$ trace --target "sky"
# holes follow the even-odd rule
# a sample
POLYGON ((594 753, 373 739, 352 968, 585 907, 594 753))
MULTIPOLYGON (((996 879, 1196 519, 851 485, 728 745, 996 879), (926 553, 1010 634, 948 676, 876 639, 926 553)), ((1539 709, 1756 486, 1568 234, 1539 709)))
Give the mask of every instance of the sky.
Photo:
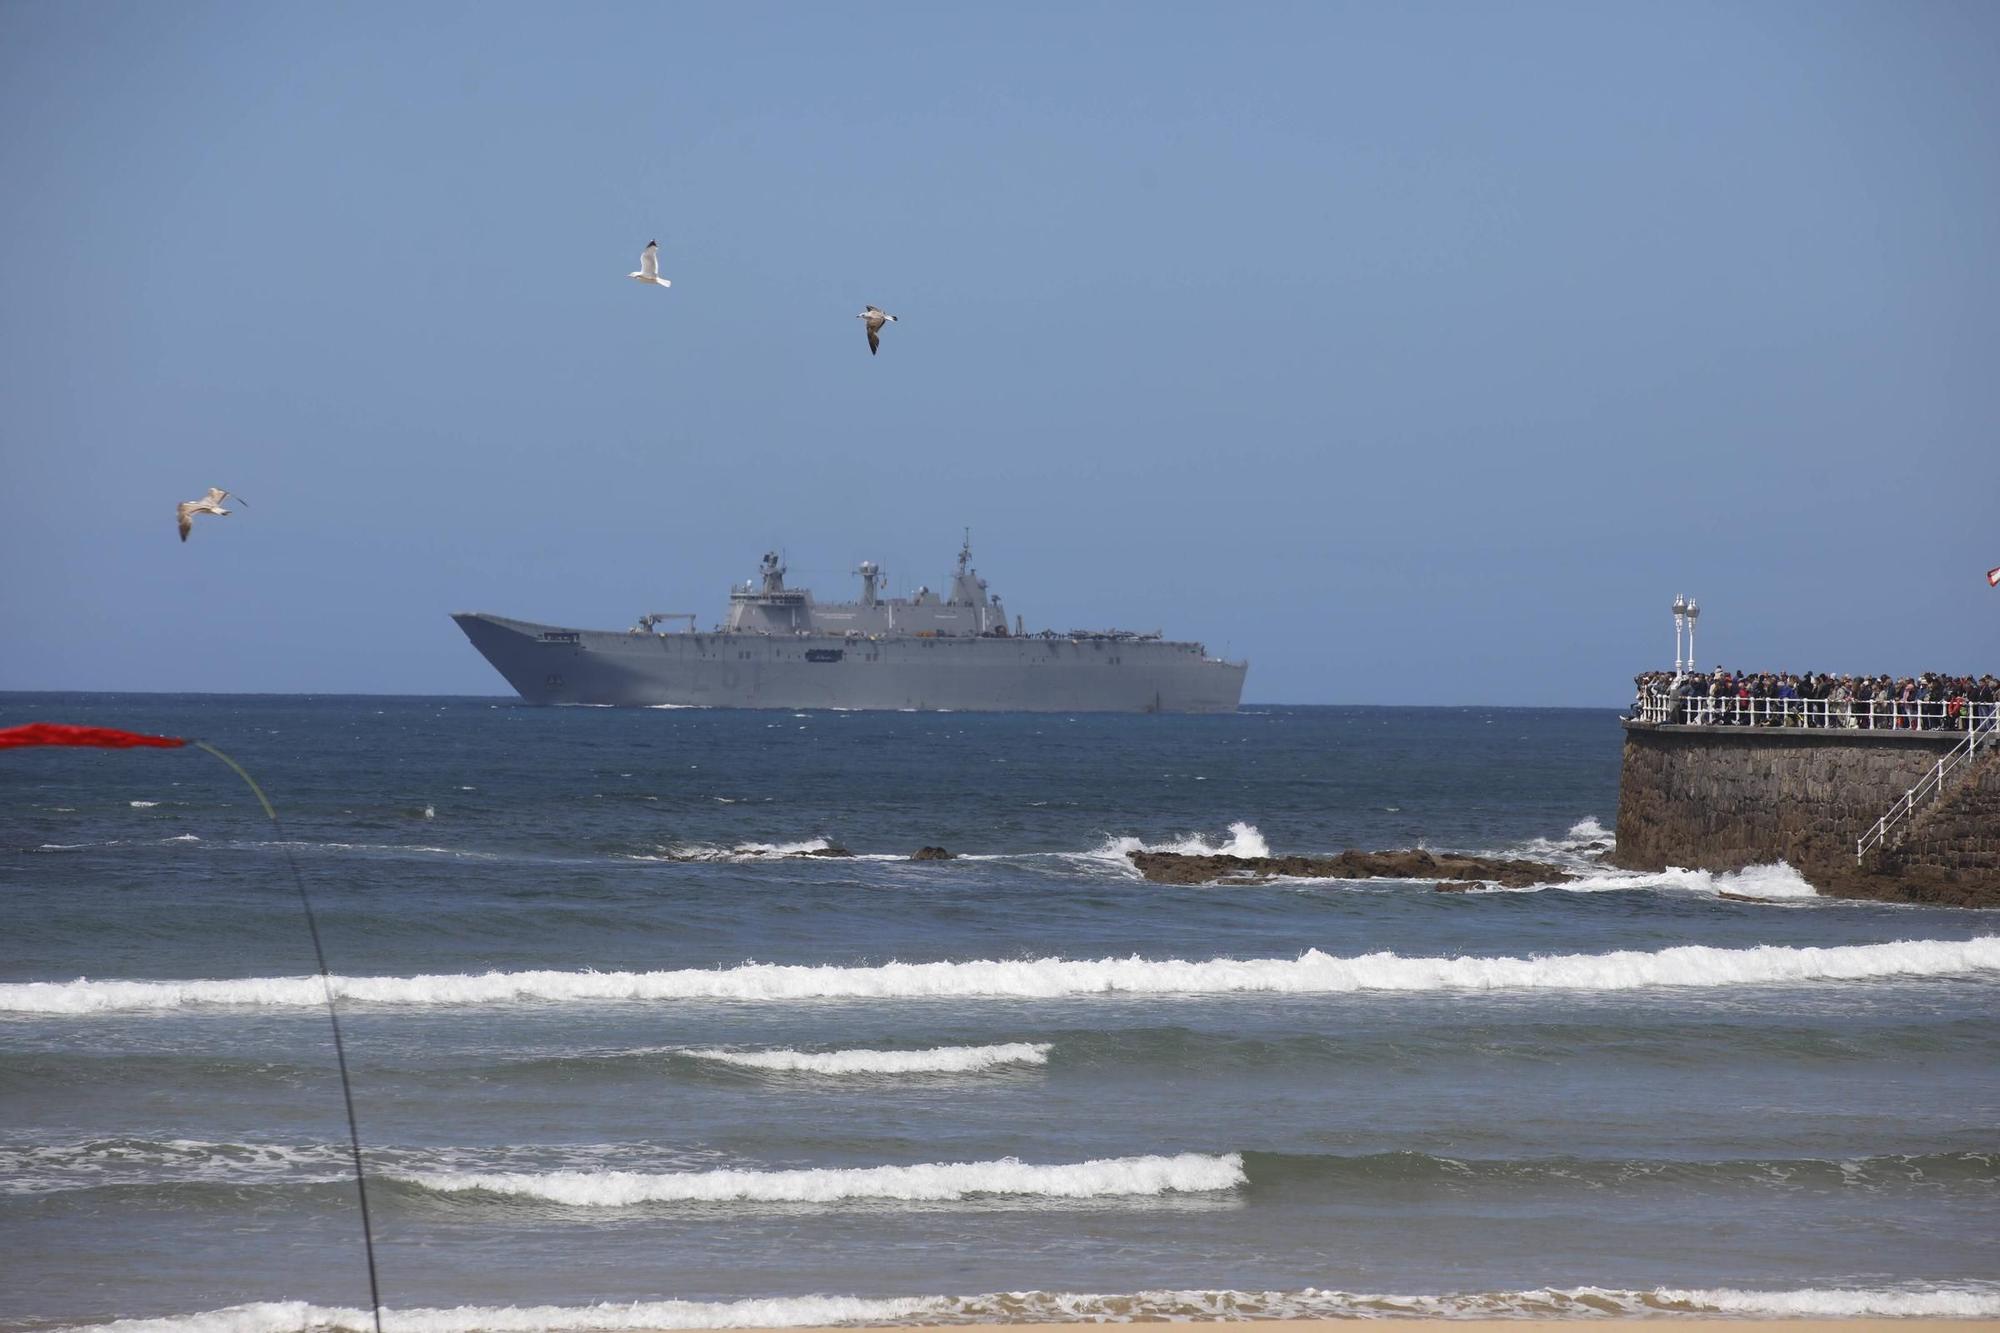
POLYGON ((152 4, 0 2, 0 532, 0 689, 506 694, 447 616, 474 609, 580 627, 624 628, 642 611, 695 611, 708 626, 769 547, 824 601, 855 595, 859 560, 881 561, 896 591, 943 584, 967 526, 981 572, 1029 627, 1157 629, 1250 662, 1246 701, 1299 703, 1602 705, 1627 700, 1634 671, 1671 666, 1675 594, 1699 598, 1702 664, 1802 671, 2000 670, 2000 467, 1993 444, 2000 406, 2000 6, 1983 3, 815 4, 152 4), (250 503, 177 541, 172 507, 216 484, 250 503), (871 359, 855 312, 868 302, 900 315, 871 359), (625 280, 654 237, 670 291, 625 280))

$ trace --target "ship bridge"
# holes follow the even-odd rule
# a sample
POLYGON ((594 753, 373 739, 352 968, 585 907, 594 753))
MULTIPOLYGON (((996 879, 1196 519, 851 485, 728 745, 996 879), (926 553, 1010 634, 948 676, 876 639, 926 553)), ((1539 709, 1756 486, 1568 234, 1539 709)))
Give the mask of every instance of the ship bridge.
POLYGON ((946 597, 923 585, 904 598, 884 596, 888 576, 875 561, 865 561, 854 571, 862 580, 862 598, 853 602, 815 603, 810 590, 785 587, 786 565, 776 552, 766 552, 760 566, 760 580, 732 588, 725 632, 768 634, 814 633, 860 637, 906 636, 925 637, 1006 637, 1019 631, 1018 621, 1011 632, 1005 607, 974 567, 968 529, 946 597))

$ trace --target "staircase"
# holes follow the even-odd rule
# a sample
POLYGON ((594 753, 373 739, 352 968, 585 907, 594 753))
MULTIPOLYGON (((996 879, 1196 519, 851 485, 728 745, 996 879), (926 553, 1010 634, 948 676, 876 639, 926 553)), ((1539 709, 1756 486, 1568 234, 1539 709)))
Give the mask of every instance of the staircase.
POLYGON ((2000 739, 2000 714, 1989 707, 1986 716, 1974 719, 1964 740, 1943 756, 1923 778, 1881 816, 1857 842, 1856 862, 1864 861, 1871 850, 1893 848, 1892 834, 1898 841, 1918 811, 1930 805, 1946 790, 1947 786, 1970 769, 1975 758, 1982 750, 1991 751, 2000 739))

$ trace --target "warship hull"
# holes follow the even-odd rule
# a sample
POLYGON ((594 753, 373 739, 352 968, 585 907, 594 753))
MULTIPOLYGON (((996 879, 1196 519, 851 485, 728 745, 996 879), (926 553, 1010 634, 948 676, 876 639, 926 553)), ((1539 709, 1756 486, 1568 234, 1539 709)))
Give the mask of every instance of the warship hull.
POLYGON ((1037 635, 899 636, 866 639, 843 634, 645 633, 572 629, 476 612, 453 617, 473 645, 526 701, 535 704, 978 711, 1227 713, 1239 705, 1248 664, 1208 658, 1199 644, 1134 637, 1037 635))

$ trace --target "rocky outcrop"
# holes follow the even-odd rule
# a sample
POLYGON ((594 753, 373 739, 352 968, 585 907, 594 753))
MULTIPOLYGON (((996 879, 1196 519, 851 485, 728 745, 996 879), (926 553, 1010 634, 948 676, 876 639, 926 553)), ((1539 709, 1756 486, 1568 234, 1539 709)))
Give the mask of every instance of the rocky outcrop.
POLYGON ((1209 884, 1260 883, 1276 877, 1348 879, 1425 879, 1469 883, 1490 883, 1510 888, 1565 882, 1575 877, 1557 866, 1531 860, 1470 856, 1411 849, 1379 852, 1346 851, 1334 856, 1243 857, 1139 851, 1128 853, 1134 865, 1148 881, 1169 884, 1209 884))
POLYGON ((844 847, 831 845, 826 847, 808 849, 791 853, 788 856, 795 858, 814 858, 851 859, 856 855, 844 847))
POLYGON ((954 855, 944 848, 935 846, 923 846, 910 856, 910 860, 915 861, 946 861, 954 859, 954 855))

